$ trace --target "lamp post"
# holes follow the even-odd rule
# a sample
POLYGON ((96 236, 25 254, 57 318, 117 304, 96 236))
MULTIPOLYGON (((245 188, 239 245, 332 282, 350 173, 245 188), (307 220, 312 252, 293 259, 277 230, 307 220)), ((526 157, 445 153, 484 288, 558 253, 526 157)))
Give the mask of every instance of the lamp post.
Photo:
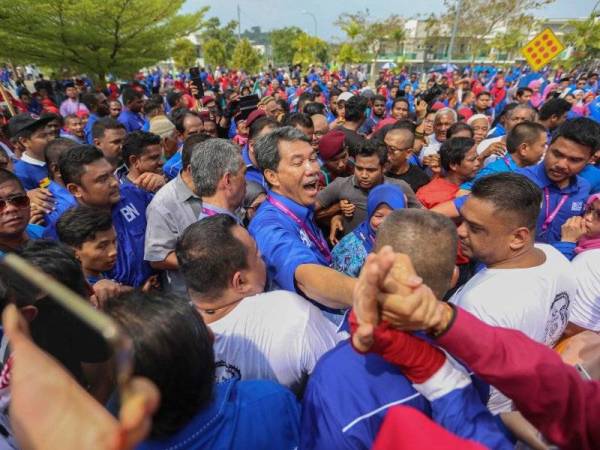
POLYGON ((312 13, 306 10, 303 10, 302 13, 303 14, 311 16, 313 20, 314 24, 314 28, 315 32, 314 31, 315 36, 318 36, 318 32, 317 21, 316 16, 312 13))

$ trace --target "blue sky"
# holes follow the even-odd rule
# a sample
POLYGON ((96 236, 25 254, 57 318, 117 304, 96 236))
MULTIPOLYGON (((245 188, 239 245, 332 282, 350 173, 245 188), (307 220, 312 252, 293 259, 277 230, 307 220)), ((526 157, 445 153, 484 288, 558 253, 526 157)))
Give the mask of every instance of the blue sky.
MULTIPOLYGON (((443 5, 442 0, 421 0, 417 2, 409 0, 301 0, 223 0, 219 2, 209 2, 201 0, 187 0, 183 8, 184 12, 194 11, 203 6, 210 4, 211 8, 207 17, 218 16, 223 23, 237 18, 236 5, 240 5, 242 30, 255 26, 260 26, 265 30, 287 26, 297 26, 309 33, 314 33, 314 22, 310 15, 303 14, 303 10, 311 12, 316 16, 317 21, 318 33, 321 38, 328 39, 342 34, 333 24, 338 15, 344 12, 354 12, 368 7, 372 17, 385 17, 391 14, 398 14, 404 17, 414 17, 418 14, 427 15, 432 12, 438 13, 442 11, 443 5)), ((561 18, 583 17, 589 15, 597 0, 557 0, 556 2, 535 12, 536 17, 561 18)))

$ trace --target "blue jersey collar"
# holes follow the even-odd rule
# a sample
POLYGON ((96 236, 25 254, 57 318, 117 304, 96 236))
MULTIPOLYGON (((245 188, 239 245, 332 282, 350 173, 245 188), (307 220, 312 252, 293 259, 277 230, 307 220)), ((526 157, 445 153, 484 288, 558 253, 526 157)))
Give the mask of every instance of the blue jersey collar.
POLYGON ((269 190, 269 195, 278 200, 282 203, 293 213, 300 219, 311 220, 314 212, 314 207, 307 207, 299 204, 293 200, 269 190))

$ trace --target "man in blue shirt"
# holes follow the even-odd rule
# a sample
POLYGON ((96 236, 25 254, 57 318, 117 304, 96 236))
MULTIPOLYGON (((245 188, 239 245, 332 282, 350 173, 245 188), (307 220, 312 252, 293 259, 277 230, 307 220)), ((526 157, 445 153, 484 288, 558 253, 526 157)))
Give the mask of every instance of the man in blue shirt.
POLYGON ((87 123, 84 128, 85 139, 86 143, 92 145, 94 142, 92 131, 95 122, 101 118, 109 115, 109 104, 106 96, 102 93, 87 93, 82 96, 82 101, 86 106, 90 112, 87 123))
POLYGON ((163 170, 169 180, 174 179, 178 175, 182 168, 182 152, 183 144, 189 136, 205 132, 204 131, 204 125, 202 120, 198 114, 192 111, 184 110, 173 117, 174 125, 180 136, 178 150, 164 165, 163 170))
POLYGON ((136 351, 134 357, 135 375, 147 378, 160 390, 160 404, 153 418, 147 439, 135 448, 142 450, 156 450, 169 448, 242 450, 249 449, 293 449, 299 446, 299 406, 291 391, 271 381, 239 381, 234 379, 215 384, 216 363, 212 346, 213 338, 196 310, 186 299, 158 294, 145 294, 137 292, 108 304, 107 311, 133 340, 136 351))
POLYGON ((145 122, 145 120, 141 112, 143 105, 143 97, 141 93, 131 88, 127 88, 123 90, 122 96, 124 107, 118 118, 119 121, 124 124, 127 132, 130 132, 143 129, 145 122))
POLYGON ((52 120, 52 117, 48 116, 41 118, 28 113, 24 113, 12 117, 9 122, 8 129, 10 136, 17 141, 24 149, 20 160, 16 161, 14 165, 14 171, 26 190, 31 190, 39 187, 39 182, 48 176, 47 168, 44 157, 44 149, 48 142, 52 140, 54 136, 46 130, 46 124, 52 120))
MULTIPOLYGON (((146 226, 146 208, 153 196, 130 184, 120 185, 114 176, 111 165, 97 148, 85 144, 70 149, 59 157, 60 174, 66 187, 79 204, 111 211, 112 217, 118 240, 118 251, 116 267, 107 275, 117 282, 135 287, 140 287, 147 283, 153 272, 148 263, 144 261, 144 241, 146 226)), ((54 223, 47 232, 47 236, 56 236, 54 223)))
POLYGON ((537 222, 536 233, 536 241, 552 244, 561 242, 561 227, 570 217, 579 216, 583 213, 585 203, 590 193, 590 184, 578 174, 586 167, 591 157, 600 146, 600 125, 588 118, 577 118, 566 122, 557 129, 553 136, 543 161, 537 165, 521 169, 517 172, 529 178, 542 190, 543 198, 540 215, 537 222))
POLYGON ((319 176, 319 166, 316 153, 305 134, 293 127, 282 127, 260 138, 255 147, 257 161, 270 188, 268 199, 261 206, 250 224, 249 231, 254 238, 266 263, 270 277, 280 288, 301 294, 323 306, 336 309, 347 307, 351 304, 351 298, 355 280, 330 268, 331 256, 328 245, 314 219, 314 214, 319 176))
POLYGON ((265 114, 250 122, 248 143, 242 148, 242 154, 246 167, 245 177, 247 181, 255 182, 266 188, 267 186, 265 179, 262 172, 258 167, 258 164, 256 160, 255 147, 256 141, 261 137, 280 127, 280 125, 276 120, 263 116, 265 114))
POLYGON ((40 187, 46 189, 52 194, 54 201, 54 208, 50 211, 46 213, 45 222, 47 224, 55 223, 64 212, 72 207, 77 205, 77 201, 65 187, 60 174, 58 163, 60 156, 71 148, 78 145, 74 142, 65 138, 56 138, 47 145, 45 149, 45 158, 48 169, 48 178, 43 179, 40 183, 40 187))
POLYGON ((124 142, 122 150, 122 156, 125 164, 115 172, 120 183, 133 185, 145 191, 153 193, 165 185, 165 179, 162 169, 163 165, 161 140, 159 135, 143 131, 136 131, 127 135, 124 142))

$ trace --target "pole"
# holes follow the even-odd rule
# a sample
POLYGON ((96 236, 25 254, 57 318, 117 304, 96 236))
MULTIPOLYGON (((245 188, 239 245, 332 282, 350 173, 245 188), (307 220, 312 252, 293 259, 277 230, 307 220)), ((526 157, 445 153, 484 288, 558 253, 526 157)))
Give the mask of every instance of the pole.
POLYGON ((237 6, 238 30, 238 40, 241 40, 241 12, 239 4, 237 6))
POLYGON ((449 45, 447 57, 447 62, 450 63, 452 58, 453 49, 458 28, 462 0, 457 0, 456 11, 453 26, 452 33, 449 45))

